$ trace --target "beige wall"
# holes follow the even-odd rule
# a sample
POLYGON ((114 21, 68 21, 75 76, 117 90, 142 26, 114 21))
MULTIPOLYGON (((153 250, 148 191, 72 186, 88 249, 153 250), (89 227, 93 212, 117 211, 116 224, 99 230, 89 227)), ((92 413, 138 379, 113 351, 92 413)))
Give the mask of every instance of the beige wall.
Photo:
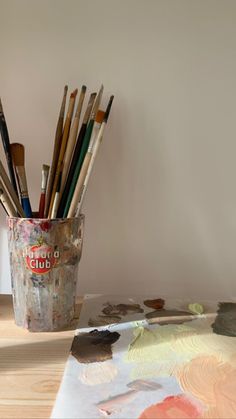
MULTIPOLYGON (((97 89, 102 81, 105 86, 105 100, 111 92, 115 94, 114 108, 99 156, 84 208, 86 216, 86 234, 79 278, 79 292, 107 292, 111 293, 140 292, 170 293, 170 295, 213 296, 236 296, 236 44, 236 1, 220 0, 76 0, 0 0, 0 89, 12 141, 23 141, 26 147, 27 169, 32 204, 37 207, 40 188, 40 170, 42 163, 50 163, 55 127, 63 87, 66 82, 73 88, 84 83, 92 90, 97 89)), ((0 252, 0 291, 8 291, 10 286, 3 215, 1 211, 0 252)))

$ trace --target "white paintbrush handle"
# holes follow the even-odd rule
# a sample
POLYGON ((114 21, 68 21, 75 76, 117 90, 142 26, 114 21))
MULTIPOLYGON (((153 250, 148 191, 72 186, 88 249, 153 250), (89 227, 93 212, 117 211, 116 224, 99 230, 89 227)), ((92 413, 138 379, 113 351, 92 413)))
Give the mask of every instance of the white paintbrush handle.
POLYGON ((75 211, 75 216, 77 217, 79 216, 83 201, 88 185, 89 180, 91 175, 94 164, 98 151, 100 144, 101 144, 104 131, 106 124, 107 123, 103 122, 100 129, 97 137, 95 141, 94 146, 92 150, 92 154, 91 157, 83 184, 80 190, 80 193, 79 198, 77 201, 77 207, 75 211))
POLYGON ((10 199, 7 194, 3 184, 0 179, 0 199, 9 216, 12 217, 17 217, 17 214, 12 204, 10 199))
POLYGON ((16 171, 19 185, 20 193, 22 198, 28 197, 28 191, 26 175, 25 168, 24 166, 16 166, 16 171))
POLYGON ((54 200, 53 205, 51 216, 52 220, 54 218, 56 218, 57 212, 59 206, 59 202, 60 194, 59 192, 56 192, 54 200))

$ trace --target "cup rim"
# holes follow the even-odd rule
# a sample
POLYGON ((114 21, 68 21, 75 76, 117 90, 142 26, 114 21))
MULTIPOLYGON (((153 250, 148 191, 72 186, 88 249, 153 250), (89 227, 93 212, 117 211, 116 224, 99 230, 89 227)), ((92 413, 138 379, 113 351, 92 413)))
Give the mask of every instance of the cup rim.
POLYGON ((29 220, 45 222, 56 221, 63 220, 67 220, 84 219, 85 217, 85 215, 83 214, 81 214, 77 217, 71 217, 67 218, 65 217, 51 218, 47 218, 29 217, 18 217, 6 216, 6 219, 9 220, 22 220, 26 221, 29 220))

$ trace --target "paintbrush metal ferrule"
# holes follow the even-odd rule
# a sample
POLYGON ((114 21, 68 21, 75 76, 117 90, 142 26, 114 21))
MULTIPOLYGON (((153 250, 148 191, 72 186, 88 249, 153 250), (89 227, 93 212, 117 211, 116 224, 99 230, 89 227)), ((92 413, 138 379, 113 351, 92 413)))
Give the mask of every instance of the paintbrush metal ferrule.
POLYGON ((90 96, 86 111, 85 112, 84 117, 82 123, 83 124, 87 124, 89 119, 91 115, 91 113, 94 103, 96 97, 96 93, 92 93, 90 96))
POLYGON ((105 113, 104 111, 100 110, 98 110, 96 117, 96 119, 94 123, 92 134, 90 140, 88 150, 87 152, 90 153, 92 152, 94 145, 100 129, 102 123, 104 119, 105 113))
POLYGON ((28 197, 28 193, 27 182, 25 168, 24 166, 16 166, 16 171, 19 183, 20 192, 21 196, 21 198, 25 198, 28 197))
POLYGON ((104 87, 102 84, 101 87, 96 97, 95 101, 91 114, 91 120, 94 120, 98 110, 101 100, 102 95, 103 93, 104 87))
POLYGON ((42 170, 42 177, 41 188, 41 192, 45 193, 46 191, 48 178, 50 166, 46 165, 43 165, 42 170))
POLYGON ((87 89, 85 85, 83 85, 81 89, 81 90, 78 103, 77 108, 75 114, 75 118, 79 118, 81 113, 83 103, 86 91, 86 89, 87 89))
POLYGON ((71 120, 74 109, 75 101, 77 95, 78 89, 76 89, 71 93, 69 101, 68 109, 67 113, 66 118, 67 119, 71 120))

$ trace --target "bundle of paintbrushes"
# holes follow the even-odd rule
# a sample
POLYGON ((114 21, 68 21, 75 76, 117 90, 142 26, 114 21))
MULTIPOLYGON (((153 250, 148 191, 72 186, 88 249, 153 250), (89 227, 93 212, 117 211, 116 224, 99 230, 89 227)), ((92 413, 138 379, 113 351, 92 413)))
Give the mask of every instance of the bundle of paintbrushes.
POLYGON ((76 105, 77 89, 71 93, 66 112, 66 103, 68 87, 65 86, 56 129, 51 167, 45 164, 42 165, 41 194, 39 200, 39 209, 33 213, 29 199, 25 166, 25 152, 24 145, 19 143, 10 143, 7 126, 1 101, 0 102, 0 130, 8 167, 9 177, 0 159, 0 202, 5 211, 9 216, 30 218, 34 217, 45 218, 70 218, 79 216, 93 167, 108 119, 114 96, 111 96, 105 111, 101 110, 100 106, 103 90, 103 85, 97 94, 93 92, 88 99, 81 123, 80 123, 86 92, 86 86, 82 86, 76 105))

